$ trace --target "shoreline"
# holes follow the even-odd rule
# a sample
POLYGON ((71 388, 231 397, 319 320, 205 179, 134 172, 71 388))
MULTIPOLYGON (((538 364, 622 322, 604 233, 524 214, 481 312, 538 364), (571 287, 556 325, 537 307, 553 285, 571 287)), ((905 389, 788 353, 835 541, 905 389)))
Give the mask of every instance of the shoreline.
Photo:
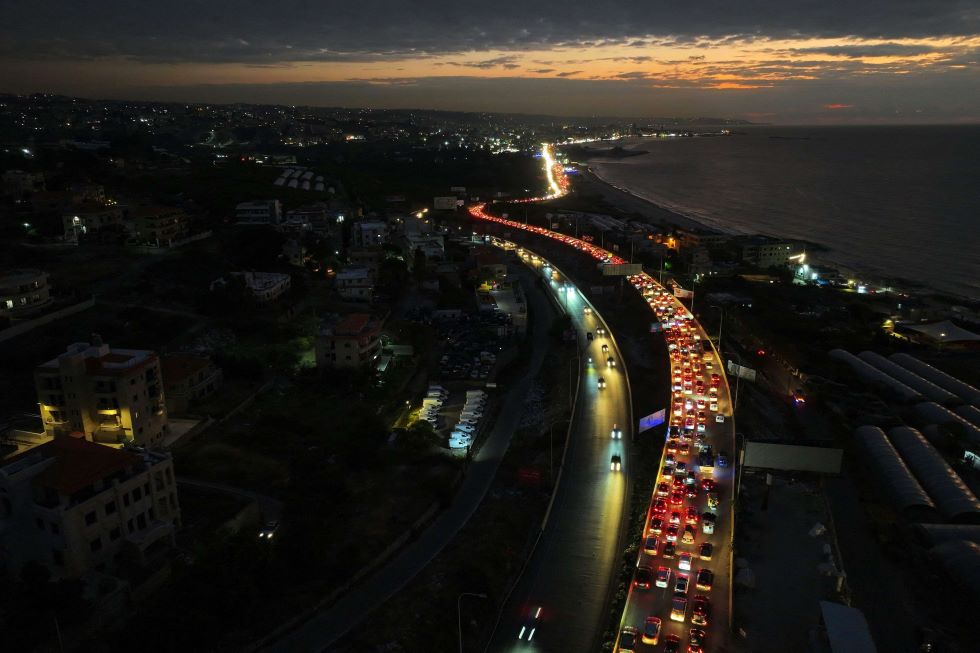
MULTIPOLYGON (((655 225, 676 227, 697 232, 735 236, 752 234, 730 229, 723 229, 659 204, 628 189, 616 185, 603 178, 593 167, 593 159, 586 160, 577 183, 589 186, 600 195, 601 199, 615 209, 624 213, 637 213, 655 225)), ((890 276, 884 271, 862 269, 854 264, 835 259, 832 254, 833 249, 826 245, 772 234, 758 234, 778 239, 782 238, 806 244, 808 252, 821 252, 822 264, 835 268, 842 274, 860 279, 868 283, 894 292, 911 296, 929 296, 974 304, 978 300, 967 295, 932 287, 916 280, 890 276)))

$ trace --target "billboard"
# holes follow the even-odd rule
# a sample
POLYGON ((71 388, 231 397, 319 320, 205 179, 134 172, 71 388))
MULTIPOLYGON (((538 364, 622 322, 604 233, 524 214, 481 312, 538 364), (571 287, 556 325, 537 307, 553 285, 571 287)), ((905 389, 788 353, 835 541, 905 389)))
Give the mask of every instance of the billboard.
POLYGON ((444 197, 433 197, 433 208, 436 210, 456 210, 458 199, 454 196, 446 196, 444 197))
POLYGON ((677 298, 689 298, 693 297, 693 291, 687 290, 675 285, 673 288, 674 294, 677 298))
POLYGON ((642 265, 630 263, 628 264, 606 264, 602 266, 602 274, 605 276, 624 276, 637 275, 642 273, 642 265))
POLYGON ((745 441, 743 466, 748 467, 796 471, 807 471, 828 474, 839 474, 841 469, 842 449, 808 446, 779 444, 767 442, 745 441))
POLYGON ((638 432, 641 433, 664 423, 666 418, 666 409, 662 409, 639 419, 638 432))
POLYGON ((756 371, 755 369, 739 365, 728 359, 727 364, 727 368, 729 373, 753 382, 756 382, 756 371))

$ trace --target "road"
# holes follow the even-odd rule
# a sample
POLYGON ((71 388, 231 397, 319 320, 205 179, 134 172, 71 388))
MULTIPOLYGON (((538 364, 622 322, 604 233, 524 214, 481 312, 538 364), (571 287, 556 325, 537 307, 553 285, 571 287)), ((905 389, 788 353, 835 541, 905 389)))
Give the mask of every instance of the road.
POLYGON ((526 283, 531 319, 535 322, 532 331, 532 354, 527 371, 505 395, 500 412, 484 444, 475 455, 467 470, 462 485, 448 508, 439 514, 430 525, 387 563, 333 604, 312 614, 302 623, 265 646, 264 650, 296 652, 322 651, 364 620, 386 600, 400 590, 413 578, 446 546, 469 519, 485 495, 494 477, 524 410, 527 393, 542 364, 547 347, 546 340, 553 313, 546 296, 535 287, 531 271, 518 266, 517 275, 530 280, 526 283))
MULTIPOLYGON (((704 651, 723 650, 728 647, 731 609, 731 545, 733 530, 732 504, 735 484, 735 429, 729 385, 722 361, 703 328, 677 299, 646 273, 628 278, 637 290, 645 296, 652 311, 658 311, 658 321, 668 327, 675 345, 683 345, 691 351, 683 352, 677 346, 677 356, 672 358, 672 373, 679 372, 681 387, 673 398, 665 398, 672 421, 672 430, 676 427, 678 445, 685 441, 694 453, 698 446, 711 445, 715 454, 725 450, 731 458, 727 467, 700 468, 696 454, 675 454, 677 463, 684 462, 696 475, 695 484, 699 486, 706 477, 717 481, 718 506, 710 512, 716 515, 716 526, 713 534, 704 534, 700 528, 703 514, 707 511, 707 492, 701 490, 694 499, 684 498, 664 514, 666 522, 674 510, 679 511, 683 529, 686 507, 694 508, 698 513, 695 542, 691 544, 678 543, 675 558, 663 558, 666 532, 658 535, 659 545, 655 557, 640 551, 637 564, 653 568, 654 574, 662 565, 671 571, 668 588, 630 589, 620 628, 634 627, 642 632, 647 617, 654 616, 662 620, 661 646, 669 635, 676 636, 684 649, 689 642, 692 625, 692 604, 695 596, 705 596, 710 604, 710 614, 704 627, 706 641, 704 651), (680 621, 672 621, 670 617, 681 553, 699 553, 700 544, 706 541, 713 545, 710 560, 693 556, 689 578, 692 586, 687 593, 688 605, 680 621), (698 590, 694 587, 697 574, 702 567, 714 573, 710 590, 698 590), (705 422, 704 436, 698 441, 696 423, 705 422), (709 393, 711 374, 718 374, 717 386, 709 393), (710 393, 717 397, 717 409, 712 411, 709 403, 710 393), (698 372, 706 385, 699 391, 695 387, 698 372), (690 385, 684 388, 686 367, 690 370, 690 385), (706 407, 700 410, 696 403, 699 398, 704 399, 706 407), (716 422, 717 415, 723 416, 723 422, 716 422), (673 413, 675 406, 679 407, 679 415, 673 413)), ((606 263, 624 263, 623 259, 605 250, 567 235, 489 215, 482 204, 469 208, 473 218, 499 223, 509 228, 525 230, 560 242, 606 263)), ((635 651, 654 650, 654 645, 641 643, 638 638, 635 651)), ((667 453, 666 446, 658 466, 663 469, 667 453)), ((651 510, 656 499, 651 487, 651 510)), ((673 480, 662 475, 657 482, 673 480)))
POLYGON ((611 580, 620 560, 622 527, 629 484, 630 463, 628 448, 632 434, 629 390, 621 355, 603 320, 562 274, 539 257, 536 261, 525 251, 527 259, 548 281, 571 317, 581 350, 581 377, 563 465, 542 534, 522 575, 505 606, 488 650, 521 652, 542 651, 591 651, 607 617, 606 604, 611 580), (610 461, 615 454, 621 458, 622 470, 612 471, 610 461), (621 431, 621 439, 611 438, 614 425, 621 431), (606 328, 607 335, 596 334, 599 327, 606 328), (593 341, 585 333, 593 333, 593 341))
MULTIPOLYGON (((731 459, 734 438, 731 399, 721 362, 702 327, 693 318, 677 322, 678 316, 689 316, 687 309, 671 294, 645 275, 633 278, 634 284, 648 299, 665 331, 671 351, 675 393, 671 403, 671 432, 678 435, 674 464, 684 463, 696 473, 695 486, 707 479, 715 480, 719 502, 716 508, 708 505, 708 492, 700 490, 695 498, 682 497, 678 506, 669 497, 663 497, 669 507, 661 514, 654 505, 662 491, 652 493, 646 533, 657 537, 659 544, 655 556, 640 550, 636 566, 651 568, 655 575, 664 567, 671 572, 666 587, 641 588, 634 583, 629 593, 620 628, 634 627, 642 633, 648 616, 661 619, 660 643, 664 644, 668 636, 676 636, 682 647, 689 644, 691 629, 705 630, 705 650, 721 649, 728 640, 729 598, 732 526, 731 502, 734 484, 734 465, 731 459), (662 518, 666 527, 675 511, 679 514, 683 530, 688 507, 696 509, 694 542, 677 542, 674 557, 665 557, 666 531, 657 536, 652 528, 654 519, 662 518), (701 447, 710 446, 715 454, 725 450, 730 460, 727 465, 700 466, 697 454, 697 423, 704 421, 701 447), (696 596, 706 597, 711 607, 706 624, 693 624, 693 604, 696 596), (714 533, 705 533, 701 523, 706 512, 717 516, 714 533), (698 589, 695 582, 702 570, 708 570, 713 577, 707 588, 698 589), (673 602, 678 595, 688 600, 684 613, 672 616, 673 602), (679 577, 688 579, 689 588, 681 595, 675 594, 679 577), (701 543, 712 544, 710 558, 701 557, 701 543), (685 552, 691 556, 690 570, 680 569, 685 552), (717 396, 717 410, 711 410, 711 396, 717 396), (711 374, 718 374, 717 387, 712 388, 711 374), (689 444, 691 453, 683 455, 684 442, 689 444), (705 387, 699 392, 696 383, 702 379, 705 387), (705 401, 705 409, 699 410, 698 399, 705 401), (715 421, 720 415, 724 422, 715 421)), ((662 473, 657 479, 674 489, 673 476, 662 473)), ((666 460, 669 450, 666 446, 660 467, 671 472, 675 470, 666 460)), ((635 651, 655 650, 655 645, 638 642, 635 651)))

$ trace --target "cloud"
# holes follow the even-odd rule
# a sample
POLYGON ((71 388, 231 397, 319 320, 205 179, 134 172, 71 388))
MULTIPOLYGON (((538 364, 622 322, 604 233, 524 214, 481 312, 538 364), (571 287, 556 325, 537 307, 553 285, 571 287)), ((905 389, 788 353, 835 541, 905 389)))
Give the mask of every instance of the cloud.
POLYGON ((568 71, 557 73, 556 77, 565 78, 580 74, 584 71, 581 70, 577 70, 573 71, 568 71))
POLYGON ((500 67, 511 69, 519 67, 519 64, 516 63, 519 58, 515 55, 506 55, 489 59, 470 62, 445 62, 445 65, 481 69, 490 69, 500 67))
POLYGON ((546 74, 550 73, 555 72, 556 69, 552 68, 542 68, 538 69, 532 69, 527 72, 538 74, 546 74))
POLYGON ((829 110, 835 110, 850 109, 855 106, 851 104, 833 103, 828 104, 824 104, 822 108, 829 110))
MULTIPOLYGON (((729 0, 705 0, 681 4, 657 0, 565 0, 558 12, 552 4, 512 0, 428 0, 424 3, 409 3, 402 0, 361 0, 355 3, 330 3, 330 8, 308 0, 208 0, 169 0, 163 5, 157 0, 82 3, 75 0, 38 0, 6 3, 0 31, 0 58, 29 60, 116 57, 149 62, 360 61, 387 62, 397 58, 421 58, 477 52, 587 47, 599 46, 701 48, 783 38, 909 39, 980 34, 980 15, 974 3, 962 0, 883 0, 800 2, 774 0, 734 3, 729 0)), ((888 43, 864 55, 846 45, 837 53, 843 56, 910 55, 910 48, 897 43, 888 43)))
POLYGON ((821 54, 854 58, 883 57, 908 57, 932 53, 936 51, 934 47, 924 44, 906 44, 889 42, 876 44, 854 44, 814 47, 791 49, 794 54, 821 54))

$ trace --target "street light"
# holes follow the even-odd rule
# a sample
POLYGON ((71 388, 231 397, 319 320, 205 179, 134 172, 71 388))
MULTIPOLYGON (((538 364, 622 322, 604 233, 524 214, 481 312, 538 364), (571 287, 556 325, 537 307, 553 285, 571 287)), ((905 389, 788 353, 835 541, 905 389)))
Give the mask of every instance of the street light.
POLYGON ((457 599, 457 618, 459 645, 459 653, 462 653, 463 650, 461 624, 461 599, 465 596, 469 596, 482 599, 488 599, 487 594, 482 593, 462 592, 457 599))

